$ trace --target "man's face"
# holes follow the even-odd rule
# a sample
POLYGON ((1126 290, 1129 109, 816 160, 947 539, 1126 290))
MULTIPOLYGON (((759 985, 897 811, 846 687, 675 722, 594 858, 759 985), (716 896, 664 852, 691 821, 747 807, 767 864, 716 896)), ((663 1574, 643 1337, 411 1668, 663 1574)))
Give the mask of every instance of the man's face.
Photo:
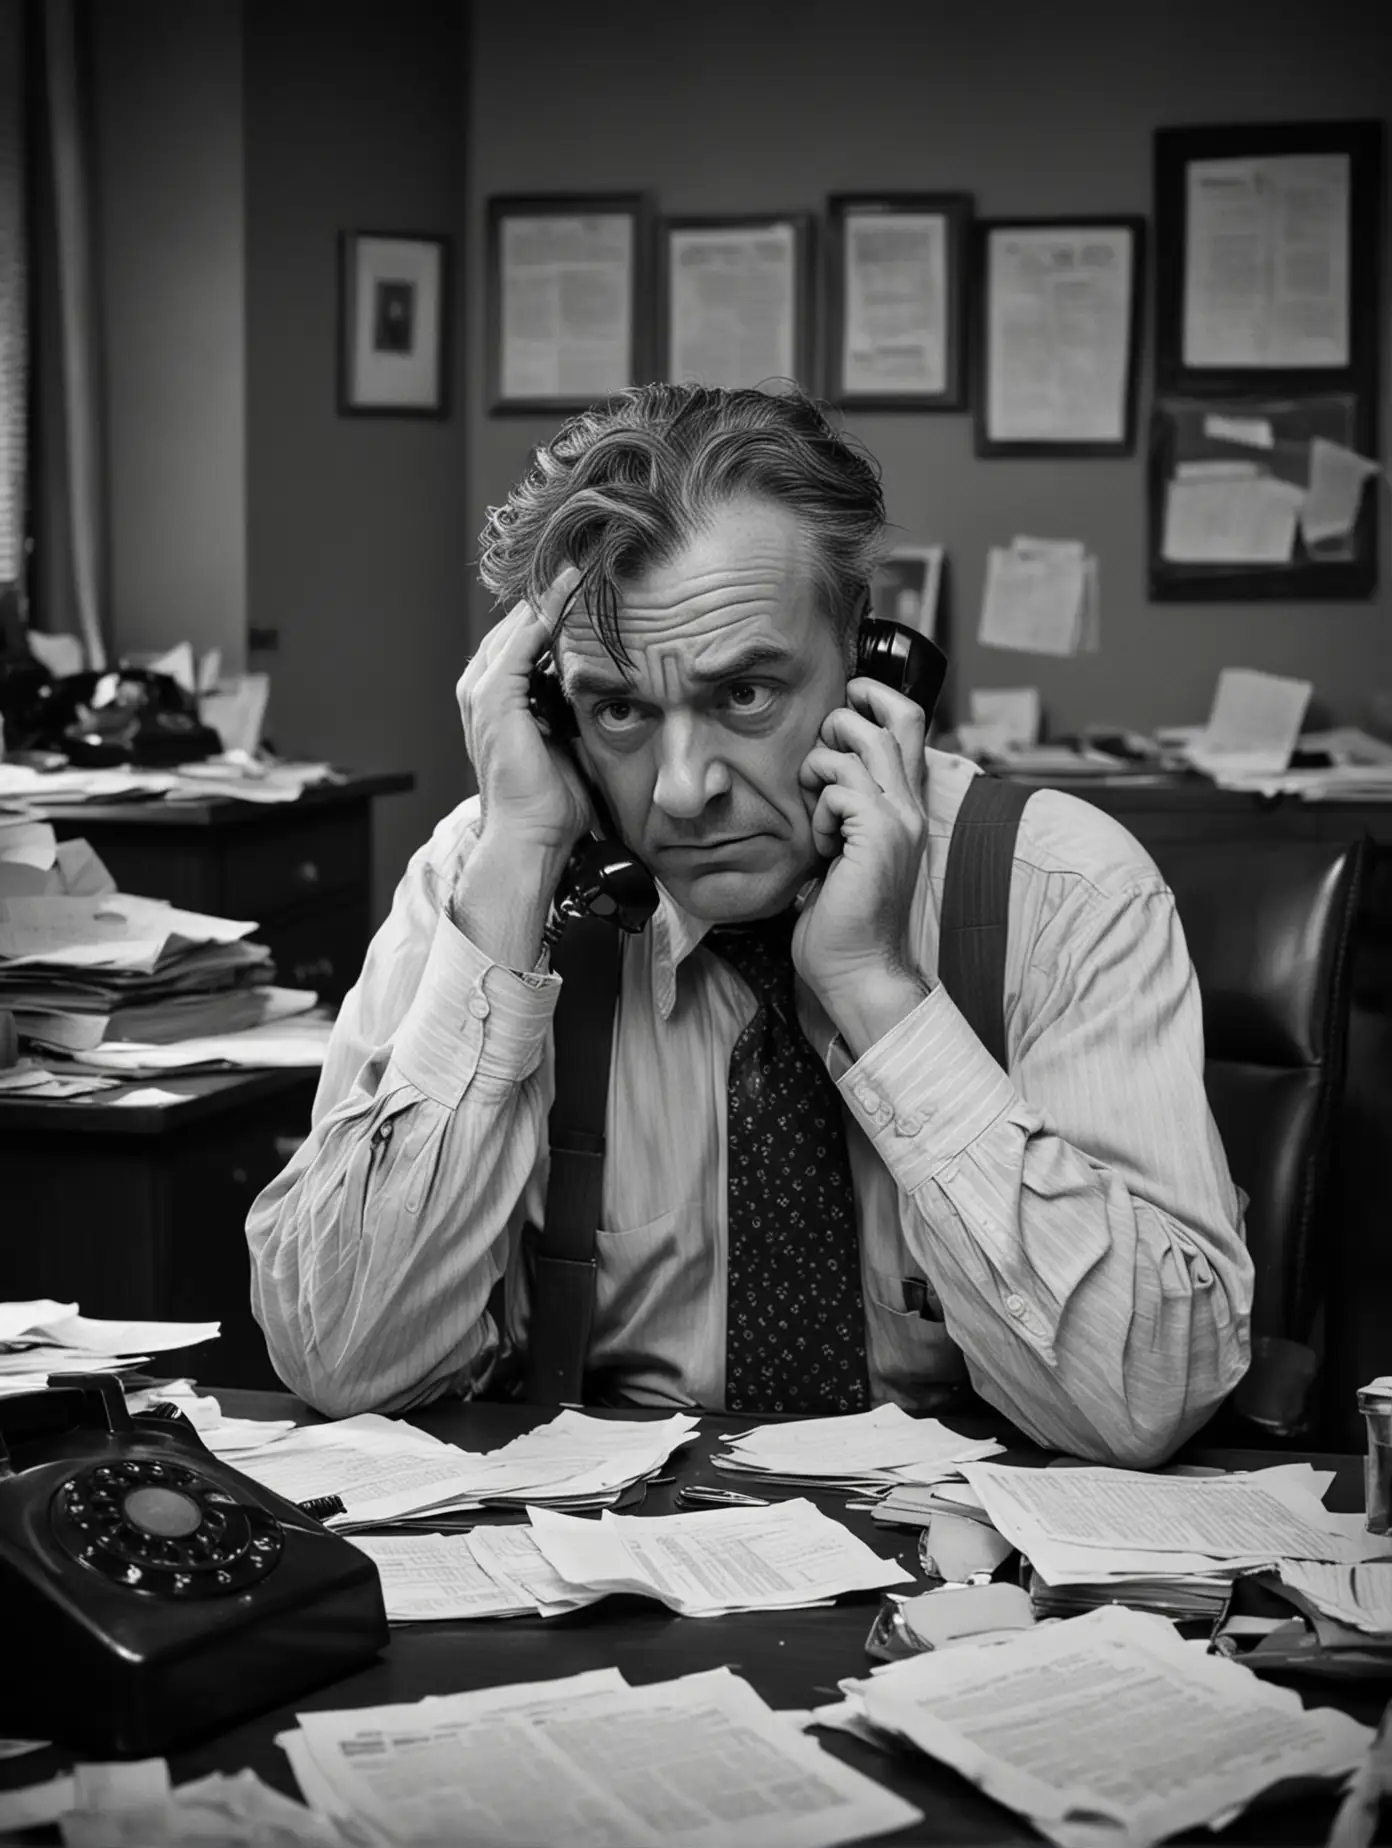
POLYGON ((798 771, 828 712, 845 700, 846 673, 831 625, 818 607, 805 541, 792 515, 770 503, 752 499, 729 503, 677 556, 622 587, 619 631, 635 671, 626 678, 578 612, 558 638, 557 669, 578 716, 582 757, 605 795, 621 836, 686 911, 711 923, 769 916, 785 907, 819 864, 809 825, 814 800, 799 786, 798 771))

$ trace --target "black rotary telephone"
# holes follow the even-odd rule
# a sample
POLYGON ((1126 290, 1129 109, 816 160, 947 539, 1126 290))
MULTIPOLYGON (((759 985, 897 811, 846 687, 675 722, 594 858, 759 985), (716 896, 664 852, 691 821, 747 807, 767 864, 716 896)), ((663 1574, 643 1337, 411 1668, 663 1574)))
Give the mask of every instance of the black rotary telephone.
POLYGON ((171 1404, 132 1416, 115 1375, 65 1375, 63 1385, 0 1399, 0 1612, 5 1670, 0 1673, 0 1734, 46 1737, 89 1756, 160 1754, 188 1736, 211 1731, 365 1667, 389 1641, 380 1584, 373 1562, 307 1511, 250 1479, 210 1452, 186 1418, 171 1404))
MULTIPOLYGON (((594 809, 602 824, 577 845, 557 890, 548 937, 551 941, 569 921, 583 916, 603 917, 630 935, 643 931, 658 904, 658 891, 651 873, 619 841, 599 792, 585 779, 594 809)), ((930 720, 946 676, 947 658, 932 640, 917 631, 895 622, 870 618, 860 624, 853 677, 870 677, 916 701, 930 720)), ((529 684, 529 707, 545 734, 568 747, 578 735, 577 719, 562 689, 549 649, 534 667, 529 684)))

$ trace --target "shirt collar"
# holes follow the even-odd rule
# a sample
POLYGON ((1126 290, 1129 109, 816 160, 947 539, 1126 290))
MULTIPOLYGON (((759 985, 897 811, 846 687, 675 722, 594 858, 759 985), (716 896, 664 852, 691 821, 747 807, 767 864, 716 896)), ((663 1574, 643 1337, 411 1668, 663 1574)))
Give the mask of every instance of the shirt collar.
POLYGON ((660 1018, 665 1022, 670 1016, 675 1002, 677 971, 684 960, 698 947, 711 926, 684 910, 659 881, 659 904, 651 922, 651 968, 654 1004, 660 1018))

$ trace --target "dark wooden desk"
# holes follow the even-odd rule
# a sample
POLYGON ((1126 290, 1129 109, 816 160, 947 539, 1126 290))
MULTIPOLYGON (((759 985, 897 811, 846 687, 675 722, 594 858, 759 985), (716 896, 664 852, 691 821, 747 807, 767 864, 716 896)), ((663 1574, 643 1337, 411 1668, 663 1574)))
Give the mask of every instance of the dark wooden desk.
POLYGON ((179 1094, 180 1103, 114 1108, 115 1091, 71 1102, 0 1098, 0 1299, 77 1300, 84 1312, 98 1316, 193 1320, 221 1319, 223 1332, 216 1343, 160 1356, 161 1371, 218 1377, 247 1388, 279 1385, 249 1307, 249 1266, 244 1227, 255 1195, 279 1172, 308 1125, 318 1071, 298 1069, 163 1077, 138 1082, 179 1094))
POLYGON ((255 940, 269 945, 285 985, 316 988, 325 1000, 339 1001, 359 973, 371 933, 372 875, 371 799, 412 789, 415 779, 408 773, 346 773, 344 782, 310 788, 294 803, 256 804, 223 798, 178 803, 142 802, 79 805, 45 811, 60 838, 84 837, 106 863, 121 890, 164 899, 188 909, 258 922, 255 940))
POLYGON ((1353 950, 1346 1081, 1338 1132, 1338 1225, 1332 1229, 1329 1258, 1335 1280, 1327 1325, 1323 1435, 1338 1446, 1355 1446, 1363 1440, 1354 1400, 1357 1386, 1392 1367, 1392 1030, 1392 802, 1305 802, 1292 797, 1269 798, 1220 789, 1199 777, 1070 781, 1053 777, 1018 779, 1065 790, 1111 813, 1143 843, 1164 872, 1166 845, 1198 839, 1222 842, 1254 839, 1343 841, 1366 838, 1371 850, 1353 950))
MULTIPOLYGON (((877 1593, 845 1597, 826 1609, 687 1620, 637 1598, 611 1598, 565 1617, 398 1626, 378 1663, 289 1707, 265 1713, 170 1758, 173 1782, 250 1765, 268 1782, 294 1796, 300 1794, 274 1735, 294 1725, 294 1712, 412 1701, 434 1694, 565 1676, 615 1664, 635 1686, 728 1664, 776 1708, 803 1708, 837 1699, 837 1679, 869 1671, 863 1645, 878 1605, 877 1593)), ((906 1797, 926 1813, 921 1825, 886 1839, 901 1842, 1022 1842, 1038 1840, 1020 1821, 947 1769, 913 1753, 886 1753, 836 1732, 814 1735, 833 1754, 906 1797)), ((440 1437, 478 1449, 495 1447, 538 1419, 529 1406, 454 1403, 418 1414, 410 1420, 440 1437)), ((1223 1834, 1232 1842, 1323 1842, 1333 1813, 1334 1797, 1314 1795, 1250 1813, 1223 1834)), ((676 1464, 677 1485, 649 1489, 642 1514, 673 1513, 675 1487, 690 1481, 722 1482, 707 1460, 715 1440, 756 1420, 704 1416, 696 1443, 676 1464)), ((813 1499, 870 1543, 917 1575, 917 1533, 875 1526, 869 1515, 847 1510, 840 1494, 814 1494, 813 1499)), ((305 1408, 285 1395, 218 1392, 225 1411, 246 1417, 305 1415, 305 1408)), ((1304 1690, 1310 1704, 1338 1704, 1368 1723, 1378 1715, 1386 1689, 1304 1690)), ((1340 1456, 1314 1459, 1338 1470, 1329 1505, 1343 1510, 1362 1506, 1359 1458, 1340 1456)), ((0 1787, 38 1781, 62 1768, 59 1753, 48 1752, 0 1766, 0 1787)), ((1269 1453, 1195 1451, 1193 1456, 1239 1466, 1272 1461, 1269 1453)), ((1017 1460, 1044 1462, 1042 1452, 1019 1451, 1017 1460)), ((1204 1830, 1185 1839, 1213 1841, 1204 1830)))

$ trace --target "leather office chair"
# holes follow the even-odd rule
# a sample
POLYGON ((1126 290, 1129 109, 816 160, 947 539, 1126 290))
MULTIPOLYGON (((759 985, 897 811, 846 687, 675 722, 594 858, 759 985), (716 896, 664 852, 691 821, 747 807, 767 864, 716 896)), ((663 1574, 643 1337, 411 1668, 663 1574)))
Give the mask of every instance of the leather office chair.
POLYGON ((1366 853, 1362 842, 1190 840, 1154 846, 1151 852, 1172 888, 1203 998, 1207 1093, 1235 1181, 1249 1196, 1245 1230, 1255 1267, 1252 1368, 1204 1436, 1230 1436, 1250 1442, 1309 1439, 1317 1426, 1319 1360, 1325 1343, 1325 1305, 1336 1275, 1337 1179, 1332 1158, 1344 1073, 1352 937, 1366 853))

